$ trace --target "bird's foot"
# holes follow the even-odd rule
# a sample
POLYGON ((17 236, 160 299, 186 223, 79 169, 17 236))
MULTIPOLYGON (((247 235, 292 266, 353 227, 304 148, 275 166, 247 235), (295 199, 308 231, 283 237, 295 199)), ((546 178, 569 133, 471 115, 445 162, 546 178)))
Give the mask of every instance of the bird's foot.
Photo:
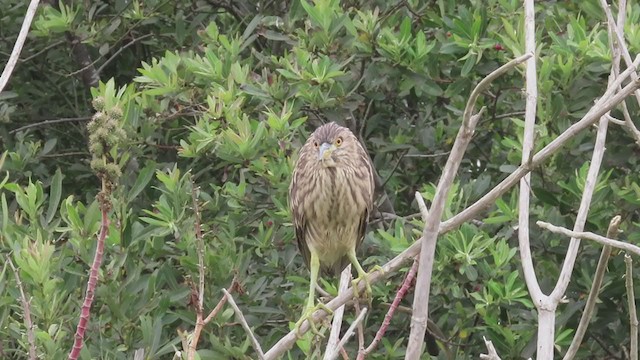
POLYGON ((385 273, 384 269, 378 265, 374 265, 371 270, 367 273, 361 272, 358 277, 352 281, 352 285, 354 289, 355 296, 359 298, 359 294, 358 285, 360 281, 365 281, 365 298, 369 298, 372 294, 372 289, 368 277, 377 271, 383 274, 385 273))
POLYGON ((364 273, 360 275, 356 279, 352 280, 352 286, 354 290, 354 294, 356 298, 360 298, 359 290, 359 286, 360 281, 364 281, 365 283, 365 298, 370 298, 372 294, 372 289, 370 283, 368 279, 368 274, 364 273))
POLYGON ((332 310, 322 303, 318 303, 314 306, 306 306, 305 310, 299 320, 295 323, 294 328, 298 336, 304 335, 301 331, 301 327, 305 320, 308 321, 310 329, 314 334, 324 338, 324 334, 320 333, 313 318, 313 314, 318 310, 323 310, 329 314, 333 314, 333 310, 332 310))
POLYGON ((385 273, 385 272, 384 268, 378 265, 374 265, 368 273, 368 275, 371 275, 377 271, 379 271, 383 276, 385 273))

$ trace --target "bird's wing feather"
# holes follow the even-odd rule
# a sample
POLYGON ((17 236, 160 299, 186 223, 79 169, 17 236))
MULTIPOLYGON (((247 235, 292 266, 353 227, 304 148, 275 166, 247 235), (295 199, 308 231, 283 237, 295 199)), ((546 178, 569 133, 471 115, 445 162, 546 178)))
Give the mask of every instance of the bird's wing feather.
POLYGON ((298 165, 294 170, 289 191, 289 195, 290 207, 292 211, 292 217, 295 234, 299 250, 302 255, 307 267, 309 267, 310 261, 310 250, 307 244, 305 236, 306 236, 306 220, 303 211, 303 204, 300 202, 305 200, 303 199, 298 192, 299 181, 298 181, 300 162, 304 161, 300 159, 298 165))

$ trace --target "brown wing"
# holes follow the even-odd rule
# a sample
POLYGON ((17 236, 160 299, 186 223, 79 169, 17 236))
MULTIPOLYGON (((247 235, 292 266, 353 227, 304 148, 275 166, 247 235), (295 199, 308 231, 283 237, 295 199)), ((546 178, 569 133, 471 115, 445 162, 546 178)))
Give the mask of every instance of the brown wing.
MULTIPOLYGON (((300 199, 300 194, 298 190, 299 183, 298 179, 299 173, 300 163, 298 163, 292 175, 292 181, 289 190, 289 204, 292 214, 292 221, 299 250, 302 255, 307 267, 309 267, 310 261, 310 251, 306 242, 306 220, 302 211, 304 199, 300 199)), ((301 159, 297 160, 301 162, 301 159)))

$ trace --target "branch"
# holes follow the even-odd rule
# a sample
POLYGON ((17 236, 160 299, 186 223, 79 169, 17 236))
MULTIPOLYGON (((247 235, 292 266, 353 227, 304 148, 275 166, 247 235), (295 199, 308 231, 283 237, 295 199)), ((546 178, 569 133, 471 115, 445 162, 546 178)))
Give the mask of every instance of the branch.
MULTIPOLYGON (((604 276, 611 253, 611 246, 605 245, 602 250, 597 266, 590 292, 579 324, 572 342, 563 359, 566 360, 570 360, 574 358, 583 339, 592 316, 604 276)), ((607 232, 607 237, 613 237, 617 234, 619 225, 622 218, 618 215, 613 218, 610 223, 607 232)))
POLYGON ((638 360, 638 321, 636 311, 635 299, 633 283, 632 266, 632 258, 627 254, 625 254, 626 275, 626 286, 630 320, 630 360, 638 360))
POLYGON ((9 131, 9 134, 14 134, 21 131, 32 128, 37 127, 67 122, 88 121, 92 119, 92 116, 85 116, 87 117, 66 118, 46 120, 40 122, 29 124, 13 130, 9 131))
MULTIPOLYGON (((367 314, 368 308, 364 307, 360 313, 350 326, 345 333, 343 337, 340 341, 338 345, 338 349, 342 349, 352 335, 354 334, 356 326, 360 325, 364 319, 366 314, 367 314)), ((331 358, 331 360, 335 359, 337 357, 338 353, 336 352, 334 357, 331 358)))
MULTIPOLYGON (((198 297, 196 305, 196 324, 192 338, 187 351, 187 358, 190 360, 194 360, 199 339, 201 332, 205 325, 203 318, 204 290, 205 275, 204 256, 204 242, 201 225, 201 217, 198 202, 198 194, 199 190, 195 185, 192 176, 190 179, 192 189, 191 191, 195 222, 194 226, 195 230, 197 249, 198 260, 199 278, 198 297)), ((219 301, 222 302, 227 297, 225 296, 219 301)))
POLYGON ((465 109, 461 126, 457 135, 442 175, 438 183, 433 201, 426 220, 421 240, 421 249, 417 279, 414 297, 413 312, 411 319, 411 329, 405 359, 409 360, 419 359, 422 352, 422 347, 427 326, 428 312, 428 304, 436 242, 447 196, 467 147, 473 135, 477 123, 484 109, 473 115, 475 103, 480 93, 489 86, 492 81, 532 56, 532 54, 526 54, 511 61, 492 72, 479 83, 472 92, 465 109))
POLYGON ((483 339, 487 348, 488 352, 488 354, 482 354, 480 355, 480 359, 487 360, 501 360, 501 359, 497 353, 491 341, 486 339, 483 335, 483 339))
POLYGON ((382 339, 400 302, 404 297, 406 293, 411 287, 418 269, 418 263, 415 259, 413 264, 406 276, 392 303, 389 308, 382 323, 373 340, 369 346, 358 353, 357 360, 362 360, 373 351, 382 339))
POLYGON ((623 250, 630 253, 640 256, 640 247, 626 242, 616 240, 589 232, 576 232, 563 227, 556 226, 546 222, 540 221, 535 222, 539 227, 555 233, 570 237, 594 241, 603 245, 606 245, 623 250))
MULTIPOLYGON (((579 133, 590 126, 603 115, 622 101, 640 87, 640 81, 633 81, 616 93, 615 89, 608 88, 603 95, 583 118, 571 126, 561 134, 534 155, 529 163, 521 165, 506 178, 493 188, 479 200, 455 216, 442 223, 440 227, 440 233, 446 232, 473 218, 479 212, 495 204, 495 200, 501 196, 514 186, 520 179, 534 168, 538 166, 567 143, 571 139, 579 133)), ((626 69, 616 80, 615 86, 617 86, 628 77, 630 73, 634 72, 640 61, 640 56, 637 56, 633 66, 626 69)), ((418 253, 418 249, 411 249, 412 253, 418 253)))
POLYGON ((258 354, 258 358, 262 360, 265 359, 265 355, 262 350, 261 346, 258 341, 255 337, 244 316, 239 308, 230 294, 226 289, 222 289, 230 304, 239 318, 241 324, 247 333, 257 354, 258 354))
POLYGON ((24 320, 26 328, 27 333, 27 337, 29 345, 29 360, 36 360, 37 358, 35 335, 34 330, 34 326, 32 322, 30 308, 30 302, 27 298, 24 291, 23 285, 19 276, 19 272, 12 262, 11 258, 7 255, 6 259, 8 263, 12 269, 18 287, 20 292, 20 298, 24 312, 24 320))
MULTIPOLYGON (((71 360, 77 360, 82 349, 84 336, 89 319, 91 306, 93 301, 98 278, 98 272, 103 258, 104 244, 108 231, 109 222, 107 213, 108 207, 102 204, 101 207, 101 224, 100 231, 97 242, 96 250, 90 273, 84 301, 81 311, 80 319, 77 326, 73 348, 69 354, 68 359, 71 360)), ((105 180, 103 180, 103 191, 105 186, 105 180)))
MULTIPOLYGON (((520 181, 518 208, 518 243, 525 281, 530 294, 536 307, 541 303, 544 297, 537 280, 530 249, 529 228, 530 184, 531 177, 529 172, 520 181)), ((537 85, 536 57, 532 57, 527 60, 525 73, 526 91, 525 124, 523 138, 521 163, 524 167, 530 163, 533 150, 533 144, 538 92, 537 85)), ((535 38, 535 12, 533 0, 526 0, 524 4, 525 28, 525 52, 535 54, 536 47, 535 38)), ((538 338, 538 351, 541 343, 538 338)))
MULTIPOLYGON (((331 359, 335 359, 341 348, 338 346, 341 327, 345 307, 343 304, 334 312, 330 334, 324 357, 325 360, 331 359)), ((342 271, 340 279, 338 294, 344 292, 348 289, 351 278, 351 266, 350 264, 342 271)))
POLYGON ((16 65, 28 34, 33 18, 37 10, 39 4, 39 0, 31 0, 22 25, 12 52, 0 78, 0 93, 2 92, 7 84, 16 65))

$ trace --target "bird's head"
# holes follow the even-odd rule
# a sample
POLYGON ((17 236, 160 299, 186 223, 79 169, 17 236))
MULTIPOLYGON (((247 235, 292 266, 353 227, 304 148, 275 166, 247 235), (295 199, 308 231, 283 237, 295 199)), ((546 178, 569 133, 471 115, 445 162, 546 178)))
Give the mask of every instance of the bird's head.
POLYGON ((312 147, 312 152, 323 167, 336 167, 346 163, 356 152, 356 146, 358 146, 358 141, 355 136, 348 128, 340 126, 332 122, 319 127, 311 136, 308 140, 306 146, 312 147))

